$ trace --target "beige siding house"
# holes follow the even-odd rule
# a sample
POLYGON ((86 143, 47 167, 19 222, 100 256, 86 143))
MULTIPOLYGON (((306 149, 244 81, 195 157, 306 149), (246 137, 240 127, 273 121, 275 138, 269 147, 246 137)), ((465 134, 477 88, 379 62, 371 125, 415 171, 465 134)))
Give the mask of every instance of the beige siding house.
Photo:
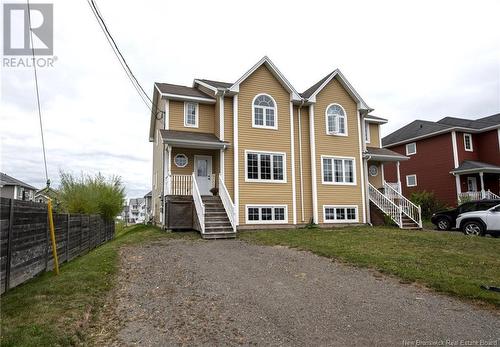
POLYGON ((195 228, 206 238, 234 237, 237 230, 254 228, 299 227, 311 223, 326 226, 370 223, 372 210, 376 209, 388 215, 399 224, 408 226, 411 218, 417 228, 419 221, 409 207, 391 206, 404 197, 398 196, 398 182, 385 182, 383 175, 383 162, 408 159, 396 153, 380 147, 380 128, 387 120, 371 115, 371 110, 339 70, 333 71, 303 93, 298 93, 268 57, 264 57, 234 83, 195 79, 191 87, 155 82, 153 100, 156 106, 152 114, 149 139, 153 143, 152 201, 153 221, 167 229, 195 228))

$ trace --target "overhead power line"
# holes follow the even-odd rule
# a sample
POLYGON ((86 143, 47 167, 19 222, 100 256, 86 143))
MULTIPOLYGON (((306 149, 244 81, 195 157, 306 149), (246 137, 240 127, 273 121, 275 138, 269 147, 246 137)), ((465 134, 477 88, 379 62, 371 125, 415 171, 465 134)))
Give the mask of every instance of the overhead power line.
POLYGON ((47 186, 49 186, 50 182, 48 174, 46 153, 43 128, 41 108, 40 102, 40 98, 38 80, 36 65, 35 60, 35 50, 33 42, 33 37, 31 23, 30 4, 29 0, 27 0, 28 19, 30 39, 32 53, 34 74, 34 78, 36 94, 37 106, 39 119, 39 123, 41 135, 42 148, 43 154, 45 174, 47 186))
POLYGON ((88 3, 99 25, 105 36, 115 55, 127 76, 130 81, 142 100, 151 112, 155 111, 156 115, 162 113, 158 108, 153 102, 140 83, 132 71, 125 58, 121 52, 116 42, 110 32, 98 7, 94 0, 87 0, 88 3))

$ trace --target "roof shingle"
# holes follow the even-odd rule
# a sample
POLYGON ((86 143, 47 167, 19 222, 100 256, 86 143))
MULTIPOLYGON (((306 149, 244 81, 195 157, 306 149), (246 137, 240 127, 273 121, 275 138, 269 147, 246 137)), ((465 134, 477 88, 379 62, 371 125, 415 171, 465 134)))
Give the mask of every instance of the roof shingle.
POLYGON ((190 87, 165 83, 154 82, 156 86, 157 86, 161 93, 170 94, 181 96, 197 97, 198 98, 215 99, 209 95, 204 93, 198 89, 190 87))

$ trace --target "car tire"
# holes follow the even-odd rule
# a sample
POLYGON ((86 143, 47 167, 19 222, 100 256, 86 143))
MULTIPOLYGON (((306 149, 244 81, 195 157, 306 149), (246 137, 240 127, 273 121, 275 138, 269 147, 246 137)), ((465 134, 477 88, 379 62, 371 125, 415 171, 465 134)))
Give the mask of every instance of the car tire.
POLYGON ((464 224, 462 229, 464 233, 465 234, 469 236, 484 236, 484 228, 482 224, 480 222, 476 221, 469 221, 464 224))
POLYGON ((436 224, 438 230, 442 231, 446 231, 451 229, 451 224, 448 218, 443 218, 445 217, 438 219, 437 223, 436 224))

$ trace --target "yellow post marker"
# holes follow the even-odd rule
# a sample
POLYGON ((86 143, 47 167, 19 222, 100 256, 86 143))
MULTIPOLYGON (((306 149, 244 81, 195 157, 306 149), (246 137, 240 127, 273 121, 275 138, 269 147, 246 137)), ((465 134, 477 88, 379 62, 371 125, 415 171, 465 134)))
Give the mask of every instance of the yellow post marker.
POLYGON ((59 273, 59 269, 57 251, 55 232, 53 219, 52 202, 50 198, 48 200, 48 214, 50 233, 52 246, 52 250, 54 261, 54 269, 57 276, 59 273))

